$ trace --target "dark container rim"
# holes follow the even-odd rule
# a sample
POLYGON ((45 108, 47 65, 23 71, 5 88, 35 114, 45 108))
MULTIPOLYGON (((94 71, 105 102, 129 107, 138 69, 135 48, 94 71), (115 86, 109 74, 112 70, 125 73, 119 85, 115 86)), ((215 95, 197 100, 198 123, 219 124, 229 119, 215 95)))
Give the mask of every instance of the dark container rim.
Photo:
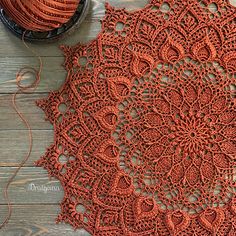
POLYGON ((65 37, 73 32, 78 28, 85 18, 88 12, 90 3, 90 0, 80 0, 80 1, 74 15, 71 18, 68 22, 64 24, 60 27, 52 30, 51 31, 39 32, 27 30, 22 27, 18 25, 11 19, 7 16, 4 10, 0 7, 0 19, 5 26, 7 28, 16 36, 21 39, 25 31, 24 39, 25 41, 34 42, 54 42, 65 37))

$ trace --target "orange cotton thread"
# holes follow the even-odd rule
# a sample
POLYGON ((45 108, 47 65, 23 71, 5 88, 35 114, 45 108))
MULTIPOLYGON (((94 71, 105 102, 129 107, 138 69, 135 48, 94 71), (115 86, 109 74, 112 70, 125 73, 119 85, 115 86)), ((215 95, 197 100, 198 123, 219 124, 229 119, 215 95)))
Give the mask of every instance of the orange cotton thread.
POLYGON ((57 28, 68 22, 75 12, 80 0, 23 0, 25 1, 19 0, 0 0, 0 4, 4 9, 7 14, 19 25, 27 30, 38 31, 49 31, 53 29, 57 28))
POLYGON ((17 72, 16 77, 16 82, 18 89, 13 95, 12 98, 12 104, 14 109, 26 127, 28 131, 29 141, 29 147, 28 152, 25 157, 17 168, 16 170, 7 182, 7 183, 4 189, 4 196, 7 202, 8 212, 4 220, 3 221, 0 225, 0 229, 4 227, 8 222, 11 216, 12 212, 12 205, 8 194, 8 190, 10 185, 20 170, 29 158, 31 154, 32 150, 33 139, 32 138, 32 131, 31 127, 29 123, 25 117, 21 112, 16 103, 16 98, 18 94, 21 94, 34 91, 39 83, 43 65, 41 57, 32 49, 25 43, 24 38, 26 32, 25 31, 22 37, 22 40, 26 48, 29 50, 38 58, 39 62, 39 69, 34 68, 29 66, 25 67, 24 67, 17 72), (22 85, 21 83, 23 79, 26 74, 30 74, 34 75, 35 79, 31 84, 27 85, 22 85))

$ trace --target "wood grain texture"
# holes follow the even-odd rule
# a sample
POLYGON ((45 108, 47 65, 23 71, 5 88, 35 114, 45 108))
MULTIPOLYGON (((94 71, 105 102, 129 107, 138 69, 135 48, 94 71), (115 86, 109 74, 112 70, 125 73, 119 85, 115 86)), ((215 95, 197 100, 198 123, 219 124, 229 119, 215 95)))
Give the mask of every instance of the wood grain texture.
MULTIPOLYGON (((64 61, 64 57, 42 57, 43 65, 43 69, 42 71, 40 84, 34 92, 41 93, 45 93, 59 88, 63 83, 66 76, 66 72, 62 64, 64 61)), ((6 57, 0 57, 0 62, 1 68, 7 68, 6 70, 2 70, 0 74, 0 93, 9 94, 15 92, 16 90, 15 76, 17 71, 23 67, 29 65, 33 67, 38 67, 38 62, 37 58, 31 57, 18 57, 14 58, 6 57)), ((26 85, 32 83, 34 79, 32 75, 28 74, 23 78, 22 84, 26 85)))
MULTIPOLYGON (((55 220, 57 216, 60 211, 60 207, 57 205, 45 205, 39 204, 33 205, 29 204, 25 205, 13 205, 13 211, 11 219, 8 225, 2 230, 0 230, 0 236, 60 236, 87 236, 91 235, 84 230, 80 230, 74 231, 69 225, 63 224, 55 224, 55 220)), ((0 220, 6 215, 7 211, 6 206, 0 206, 0 220)))
MULTIPOLYGON (((42 110, 35 105, 35 101, 39 99, 47 97, 46 96, 46 94, 39 94, 35 93, 33 94, 21 94, 17 95, 17 104, 19 108, 29 122, 31 126, 32 129, 53 129, 53 127, 49 122, 45 122, 44 117, 45 119, 45 116, 42 110)), ((12 106, 12 95, 10 94, 0 94, 0 109, 1 113, 0 120, 0 130, 21 130, 21 129, 25 130, 25 127, 22 122, 19 118, 12 106)))
MULTIPOLYGON (((58 89, 63 83, 66 76, 66 72, 61 65, 64 60, 63 54, 58 46, 62 44, 74 45, 78 42, 85 43, 95 39, 100 30, 101 26, 100 21, 104 16, 104 4, 105 0, 92 0, 89 13, 80 28, 70 36, 58 42, 51 44, 28 44, 42 56, 43 64, 43 68, 41 81, 35 93, 29 94, 18 95, 17 99, 17 103, 22 112, 31 125, 33 130, 33 150, 30 158, 21 170, 12 184, 9 190, 9 195, 13 205, 13 213, 8 225, 2 230, 0 230, 0 236, 34 236, 38 235, 47 236, 64 235, 69 236, 80 235, 88 236, 89 234, 82 230, 74 231, 71 226, 63 224, 56 225, 55 221, 56 215, 60 212, 60 208, 58 204, 63 197, 63 191, 58 180, 53 179, 49 180, 48 176, 46 171, 38 167, 34 167, 34 162, 44 153, 46 149, 53 141, 53 129, 52 125, 44 120, 44 114, 42 110, 35 106, 35 100, 46 97, 49 91, 58 89)), ((0 53, 0 109, 1 113, 0 120, 0 189, 3 190, 7 180, 24 157, 27 151, 28 145, 28 137, 27 132, 12 107, 12 93, 16 92, 15 76, 16 72, 24 65, 37 66, 38 62, 31 52, 27 50, 21 41, 6 30, 2 24, 0 24, 0 38, 1 42, 0 53)), ((146 5, 149 0, 107 0, 111 5, 122 8, 125 7, 129 10, 136 10, 146 5)), ((6 202, 3 197, 3 191, 0 191, 0 221, 4 218, 7 212, 6 202)), ((31 82, 33 78, 29 77, 25 77, 23 83, 26 84, 31 82)), ((236 4, 236 0, 230 0, 232 4, 236 4)))
MULTIPOLYGON (((56 205, 63 199, 64 193, 59 181, 53 178, 49 179, 48 176, 47 171, 42 168, 34 167, 23 167, 18 174, 12 183, 9 189, 9 196, 11 200, 12 204, 17 205, 26 204, 24 205, 31 204, 48 204, 46 205, 52 204, 56 205)), ((0 167, 0 180, 1 184, 5 185, 7 181, 12 174, 16 168, 14 167, 0 167)), ((7 204, 1 193, 0 200, 0 205, 7 204)))
MULTIPOLYGON (((26 130, 0 130, 0 167, 13 167, 18 166, 26 154, 27 150, 28 142, 28 136, 26 130)), ((33 130, 33 149, 31 155, 29 159, 24 166, 30 167, 34 167, 34 162, 39 159, 40 156, 44 155, 46 149, 49 145, 53 143, 53 130, 33 130)))

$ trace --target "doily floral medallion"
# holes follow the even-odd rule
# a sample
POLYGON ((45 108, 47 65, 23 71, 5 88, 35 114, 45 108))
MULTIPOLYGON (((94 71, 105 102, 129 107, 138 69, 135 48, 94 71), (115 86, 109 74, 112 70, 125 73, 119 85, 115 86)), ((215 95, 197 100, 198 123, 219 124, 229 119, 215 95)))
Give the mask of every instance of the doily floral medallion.
POLYGON ((236 155, 236 92, 235 88, 236 68, 236 10, 227 0, 204 0, 170 1, 153 0, 144 8, 130 13, 123 9, 115 9, 106 3, 106 15, 102 22, 102 29, 97 38, 86 45, 62 46, 65 56, 64 66, 68 73, 65 83, 59 91, 51 92, 47 98, 36 102, 46 112, 46 118, 54 125, 55 139, 45 154, 36 164, 45 168, 51 176, 58 178, 63 186, 65 195, 57 221, 71 224, 75 229, 84 228, 90 233, 97 236, 114 235, 137 236, 198 235, 233 236, 236 232, 236 185, 235 181, 236 155), (62 157, 66 158, 66 163, 60 161, 62 157), (215 5, 214 11, 208 6, 215 5))

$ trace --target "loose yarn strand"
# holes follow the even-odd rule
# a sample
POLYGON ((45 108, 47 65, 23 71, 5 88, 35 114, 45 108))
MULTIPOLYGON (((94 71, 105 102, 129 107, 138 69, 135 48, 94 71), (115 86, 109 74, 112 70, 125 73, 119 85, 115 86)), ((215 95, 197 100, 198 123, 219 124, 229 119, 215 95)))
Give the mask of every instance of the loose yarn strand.
POLYGON ((20 170, 30 157, 32 150, 33 140, 32 135, 32 131, 31 127, 29 123, 25 117, 21 112, 16 103, 16 98, 18 94, 28 93, 28 90, 34 91, 39 83, 43 65, 41 57, 31 48, 27 45, 24 39, 24 37, 26 32, 26 30, 22 36, 22 41, 27 49, 31 52, 38 58, 39 62, 39 69, 36 69, 32 67, 26 66, 28 67, 24 67, 17 72, 16 77, 16 82, 18 89, 13 95, 12 98, 12 104, 14 109, 26 127, 28 131, 29 141, 29 147, 27 155, 25 157, 19 165, 16 170, 10 178, 7 183, 4 189, 4 196, 7 202, 8 210, 7 216, 6 216, 4 220, 0 225, 0 229, 2 229, 8 222, 11 216, 12 212, 12 205, 8 194, 8 190, 10 185, 20 170), (23 78, 26 74, 33 74, 35 78, 35 80, 30 84, 25 86, 21 84, 21 82, 23 78))

